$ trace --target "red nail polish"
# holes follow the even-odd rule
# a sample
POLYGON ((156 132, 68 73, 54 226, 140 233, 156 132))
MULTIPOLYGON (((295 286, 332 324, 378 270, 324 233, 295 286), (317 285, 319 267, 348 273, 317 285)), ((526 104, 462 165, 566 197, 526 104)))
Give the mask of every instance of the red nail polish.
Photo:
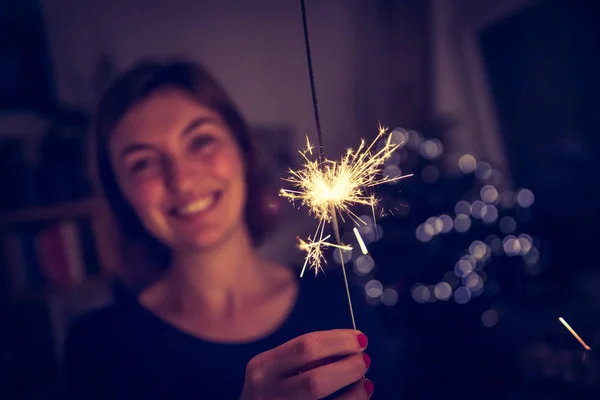
POLYGON ((362 334, 358 334, 357 337, 360 348, 366 348, 368 344, 368 339, 366 335, 362 334))
POLYGON ((370 364, 371 364, 371 360, 369 355, 365 353, 363 353, 362 356, 364 361, 367 368, 369 368, 370 364))
POLYGON ((374 386, 373 382, 367 379, 367 380, 364 381, 364 387, 366 392, 369 397, 373 394, 374 390, 374 386))

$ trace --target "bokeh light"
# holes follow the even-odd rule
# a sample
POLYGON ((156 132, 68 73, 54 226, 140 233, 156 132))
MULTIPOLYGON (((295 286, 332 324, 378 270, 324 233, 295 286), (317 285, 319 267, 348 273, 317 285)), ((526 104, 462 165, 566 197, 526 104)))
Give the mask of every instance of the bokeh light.
POLYGON ((457 232, 462 233, 466 232, 470 229, 471 225, 471 220, 469 216, 464 214, 460 214, 455 217, 454 222, 454 228, 457 232))
POLYGON ((469 276, 463 278, 463 285, 471 290, 475 290, 480 291, 483 287, 483 281, 481 277, 476 273, 472 273, 468 275, 469 276))
POLYGON ((476 166, 475 173, 476 177, 481 180, 485 180, 489 179, 492 175, 493 170, 490 164, 486 162, 482 161, 479 161, 476 166))
POLYGON ((471 299, 471 292, 467 287, 461 286, 454 291, 454 299, 456 303, 460 304, 464 304, 468 303, 471 299))
POLYGON ((416 232, 416 237, 419 241, 423 242, 427 242, 431 240, 433 237, 435 233, 433 227, 429 224, 425 223, 418 225, 416 232))
POLYGON ((533 193, 531 190, 527 189, 519 189, 517 192, 516 196, 516 200, 518 205, 523 208, 527 208, 531 206, 534 202, 535 198, 533 193))
POLYGON ((471 204, 465 200, 461 200, 456 203, 454 209, 456 215, 462 214, 469 215, 471 214, 471 204))
POLYGON ((469 252, 476 260, 480 260, 484 259, 486 254, 487 248, 486 244, 481 241, 477 240, 473 241, 469 247, 469 252))
POLYGON ((384 305, 389 306, 395 306, 398 301, 399 296, 397 291, 393 288, 386 288, 381 295, 381 301, 384 305))
POLYGON ((411 292, 411 294, 414 300, 418 303, 419 303, 423 304, 428 302, 432 294, 428 287, 422 284, 419 284, 415 285, 411 292))
POLYGON ((369 281, 368 281, 365 286, 365 292, 368 297, 375 298, 379 298, 383 293, 383 286, 381 282, 378 280, 374 279, 369 281))
POLYGON ((458 163, 459 169, 465 174, 473 173, 475 170, 477 166, 477 161, 474 156, 473 156, 469 154, 465 154, 460 157, 458 163))
POLYGON ((480 197, 483 202, 490 204, 496 204, 499 198, 499 194, 497 188, 492 185, 486 185, 481 188, 480 193, 480 197))
POLYGON ((361 275, 366 275, 372 272, 375 266, 375 262, 370 255, 366 255, 360 254, 354 261, 354 267, 357 273, 361 275))
MULTIPOLYGON (((398 177, 402 175, 402 172, 400 168, 396 165, 391 164, 386 166, 383 170, 383 175, 387 176, 388 178, 393 179, 398 177)), ((396 181, 389 181, 388 184, 394 183, 395 185, 396 181)))
POLYGON ((434 286, 434 295, 438 300, 445 301, 449 300, 452 296, 452 294, 453 290, 450 284, 444 281, 440 282, 434 286))
POLYGON ((540 258, 540 254, 538 249, 536 247, 532 247, 529 252, 525 255, 523 257, 525 264, 530 265, 534 265, 538 263, 540 258))
POLYGON ((358 230, 365 244, 369 244, 377 240, 376 233, 374 228, 373 225, 367 225, 365 226, 360 226, 359 225, 358 230))
POLYGON ((484 202, 480 200, 477 200, 472 203, 471 208, 471 214, 473 218, 477 219, 481 219, 486 215, 487 211, 487 206, 484 202))
MULTIPOLYGON (((349 263, 352 258, 352 250, 341 250, 342 255, 344 263, 349 263)), ((336 263, 340 264, 341 265, 340 251, 336 249, 333 253, 333 257, 336 263)))
POLYGON ((496 326, 498 322, 499 318, 498 312, 493 309, 489 309, 482 313, 481 319, 482 325, 488 328, 490 328, 496 326))
POLYGON ((449 215, 443 214, 438 219, 442 224, 442 228, 441 233, 447 233, 451 231, 454 225, 454 221, 453 220, 449 215))
POLYGON ((472 273, 474 269, 474 265, 470 262, 469 263, 468 259, 462 258, 462 259, 458 261, 455 265, 455 267, 454 272, 456 276, 461 278, 467 276, 472 273))
POLYGON ((499 214, 496 206, 489 204, 487 205, 486 206, 486 211, 484 215, 482 217, 482 221, 487 224, 492 224, 496 222, 499 214))
MULTIPOLYGON (((399 149, 403 147, 407 144, 408 140, 408 132, 403 128, 398 127, 394 129, 391 133, 391 142, 395 145, 399 146, 399 149)), ((378 145, 382 146, 385 144, 383 143, 378 143, 378 145)))
POLYGON ((443 147, 441 142, 436 139, 429 139, 431 140, 426 140, 422 142, 420 146, 419 151, 422 157, 426 159, 431 160, 441 155, 443 151, 443 147))
POLYGON ((515 256, 520 254, 521 248, 520 243, 516 237, 512 235, 508 235, 510 236, 505 237, 503 241, 503 249, 506 255, 509 256, 515 256))
POLYGON ((519 254, 523 256, 528 254, 530 252, 533 245, 533 240, 530 235, 526 234, 522 234, 518 236, 519 245, 520 244, 521 249, 519 254))

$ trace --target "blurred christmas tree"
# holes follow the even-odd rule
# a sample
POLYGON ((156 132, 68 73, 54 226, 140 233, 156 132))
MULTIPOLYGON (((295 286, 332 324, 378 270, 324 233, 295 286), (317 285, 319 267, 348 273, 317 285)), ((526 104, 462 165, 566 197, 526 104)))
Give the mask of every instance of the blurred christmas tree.
MULTIPOLYGON (((519 320, 523 316, 509 312, 515 304, 522 304, 536 289, 541 297, 538 280, 545 267, 545 248, 536 233, 532 208, 536 197, 529 188, 514 188, 503 173, 474 154, 446 154, 444 140, 453 126, 443 121, 422 132, 397 128, 392 131, 393 141, 404 144, 384 166, 384 174, 391 176, 413 173, 413 177, 399 183, 378 188, 377 194, 387 215, 374 221, 366 209, 361 218, 368 223, 358 228, 370 252, 363 255, 354 237, 351 224, 345 225, 344 242, 352 244, 354 249, 343 256, 350 261, 356 278, 363 287, 367 301, 377 307, 396 340, 398 356, 414 362, 408 374, 407 395, 423 379, 442 376, 449 385, 458 384, 465 375, 478 377, 474 387, 494 387, 485 377, 501 378, 504 384, 519 380, 518 369, 511 366, 521 350, 504 330, 515 323, 498 324, 506 318, 519 320), (448 366, 456 367, 449 372, 448 366)), ((334 258, 339 258, 338 252, 333 252, 334 258)), ((553 315, 548 320, 556 321, 553 315)))

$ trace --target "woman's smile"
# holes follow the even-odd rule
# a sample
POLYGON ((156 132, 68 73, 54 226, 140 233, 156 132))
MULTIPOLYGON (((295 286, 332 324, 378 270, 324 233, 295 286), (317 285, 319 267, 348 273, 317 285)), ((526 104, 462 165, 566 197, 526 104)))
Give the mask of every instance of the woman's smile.
POLYGON ((188 201, 180 202, 169 209, 169 215, 174 219, 187 221, 196 220, 199 218, 206 218, 211 212, 217 208, 222 192, 223 191, 219 190, 208 194, 188 201))

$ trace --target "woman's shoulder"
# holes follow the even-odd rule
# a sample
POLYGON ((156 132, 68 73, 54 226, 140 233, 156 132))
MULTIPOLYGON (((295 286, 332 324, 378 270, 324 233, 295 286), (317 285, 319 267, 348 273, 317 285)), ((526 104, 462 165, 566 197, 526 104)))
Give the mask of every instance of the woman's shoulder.
POLYGON ((144 334, 145 327, 139 322, 144 320, 135 313, 139 313, 132 305, 116 302, 109 305, 89 311, 77 317, 70 323, 63 349, 64 362, 69 375, 84 380, 89 378, 79 375, 92 373, 89 371, 105 371, 110 370, 119 371, 140 357, 136 357, 145 349, 144 334))
POLYGON ((95 348, 113 345, 120 331, 122 333, 123 322, 126 318, 127 311, 123 305, 119 304, 111 304, 87 312, 73 319, 69 326, 67 338, 65 345, 67 350, 72 350, 81 351, 87 348, 95 348))
POLYGON ((77 316, 71 320, 68 329, 67 341, 75 341, 81 339, 86 341, 95 340, 110 340, 117 334, 122 333, 124 328, 130 324, 128 321, 135 319, 136 309, 136 294, 125 287, 122 283, 116 281, 112 283, 113 299, 110 303, 89 310, 77 316))
MULTIPOLYGON (((128 392, 130 386, 135 390, 143 390, 147 385, 133 380, 142 378, 142 370, 147 360, 140 357, 144 345, 142 340, 144 327, 139 324, 139 318, 135 316, 136 310, 130 305, 118 302, 90 311, 73 320, 70 326, 63 353, 66 378, 68 389, 74 398, 98 399, 121 398, 128 392)), ((144 397, 133 396, 133 398, 150 398, 150 396, 144 397)))

